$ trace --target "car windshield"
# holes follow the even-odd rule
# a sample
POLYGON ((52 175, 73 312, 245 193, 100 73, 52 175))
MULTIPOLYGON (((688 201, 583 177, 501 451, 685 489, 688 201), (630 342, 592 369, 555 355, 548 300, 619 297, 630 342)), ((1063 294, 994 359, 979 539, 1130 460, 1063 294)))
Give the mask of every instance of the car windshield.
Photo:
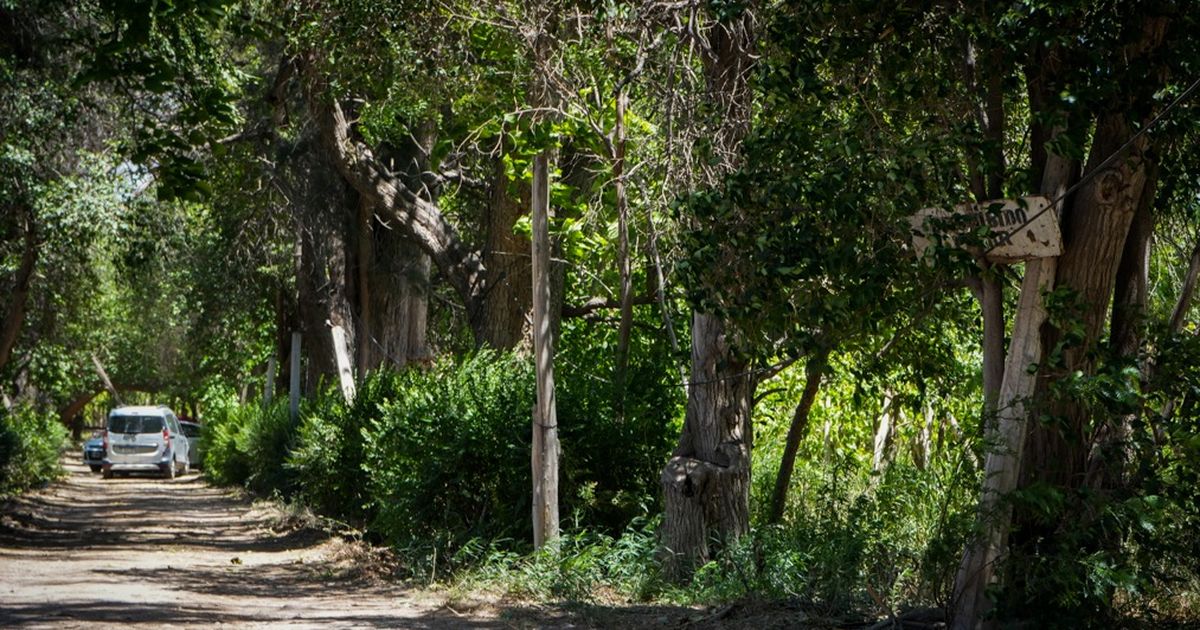
POLYGON ((200 427, 197 425, 181 423, 181 427, 183 432, 186 437, 191 438, 200 437, 200 427))
POLYGON ((129 416, 120 415, 112 416, 109 420, 108 427, 110 432, 119 433, 157 433, 163 431, 163 419, 158 416, 129 416))

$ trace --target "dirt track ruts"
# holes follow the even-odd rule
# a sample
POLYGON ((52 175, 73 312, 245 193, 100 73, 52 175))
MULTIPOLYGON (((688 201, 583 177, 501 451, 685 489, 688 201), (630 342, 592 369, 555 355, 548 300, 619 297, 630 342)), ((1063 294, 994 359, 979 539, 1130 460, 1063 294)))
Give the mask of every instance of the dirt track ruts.
POLYGON ((731 605, 707 608, 655 605, 512 602, 476 593, 447 605, 447 594, 408 587, 400 581, 374 578, 360 571, 363 545, 332 538, 317 528, 299 526, 273 503, 255 502, 237 492, 212 486, 194 472, 170 481, 144 476, 105 480, 70 459, 65 479, 0 505, 0 628, 189 628, 219 626, 235 628, 469 628, 621 628, 753 629, 813 627, 804 614, 789 605, 731 605))
POLYGON ((210 486, 195 472, 171 481, 146 477, 129 477, 103 480, 80 465, 68 464, 67 479, 7 503, 0 510, 0 627, 92 628, 109 626, 176 627, 204 626, 317 628, 362 627, 438 628, 507 626, 495 619, 463 617, 441 605, 435 598, 395 583, 345 576, 344 565, 333 560, 343 543, 315 529, 280 529, 279 511, 267 504, 255 504, 231 491, 210 486))

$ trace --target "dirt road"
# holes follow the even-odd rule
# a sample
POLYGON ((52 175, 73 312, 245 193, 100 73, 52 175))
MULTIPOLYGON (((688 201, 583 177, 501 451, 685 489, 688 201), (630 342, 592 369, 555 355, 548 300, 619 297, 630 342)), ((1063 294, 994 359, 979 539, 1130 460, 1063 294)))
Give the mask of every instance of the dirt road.
POLYGON ((201 626, 319 628, 403 627, 408 628, 501 627, 509 625, 484 615, 463 617, 441 605, 437 598, 395 584, 346 575, 345 544, 312 529, 281 527, 280 510, 265 504, 253 504, 231 492, 209 486, 195 472, 172 481, 142 477, 119 478, 107 481, 72 463, 67 480, 9 503, 0 511, 0 627, 92 628, 109 626, 168 627, 201 626))
POLYGON ((65 480, 0 506, 0 628, 195 627, 267 628, 542 628, 731 628, 761 630, 807 626, 803 614, 786 607, 728 606, 700 609, 689 607, 553 603, 547 604, 460 599, 447 606, 445 595, 406 587, 403 583, 362 575, 364 546, 346 543, 315 528, 298 527, 284 512, 270 503, 255 503, 233 491, 212 487, 194 472, 171 481, 141 476, 103 480, 82 466, 70 462, 65 480))

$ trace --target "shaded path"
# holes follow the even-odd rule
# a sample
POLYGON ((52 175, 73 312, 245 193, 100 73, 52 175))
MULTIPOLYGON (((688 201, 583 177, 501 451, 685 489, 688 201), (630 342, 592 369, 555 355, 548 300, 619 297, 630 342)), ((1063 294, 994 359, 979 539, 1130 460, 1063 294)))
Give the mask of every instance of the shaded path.
POLYGON ((226 624, 238 627, 332 628, 395 627, 415 628, 504 627, 494 619, 457 617, 432 597, 400 586, 347 577, 332 558, 342 543, 312 529, 281 528, 280 514, 273 508, 239 498, 235 493, 209 486, 195 473, 170 481, 141 476, 104 481, 80 465, 68 464, 69 477, 63 482, 11 502, 0 510, 0 627, 80 628, 111 624, 151 627, 188 627, 226 624))
POLYGON ((443 596, 391 582, 369 579, 352 570, 355 547, 318 530, 287 525, 287 515, 268 503, 254 503, 233 491, 212 487, 194 472, 171 481, 147 477, 103 479, 70 460, 66 480, 0 506, 0 628, 190 627, 385 628, 445 629, 452 628, 735 628, 756 629, 811 627, 802 613, 788 607, 728 606, 705 610, 687 607, 584 604, 521 604, 480 601, 459 611, 445 604, 443 596))

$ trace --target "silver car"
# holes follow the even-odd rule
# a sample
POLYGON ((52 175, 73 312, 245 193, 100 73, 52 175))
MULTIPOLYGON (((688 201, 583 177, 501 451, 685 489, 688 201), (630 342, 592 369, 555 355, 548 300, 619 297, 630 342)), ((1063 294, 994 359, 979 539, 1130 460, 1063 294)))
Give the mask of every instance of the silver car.
POLYGON ((116 472, 158 472, 165 478, 173 478, 178 474, 185 473, 189 466, 189 443, 174 413, 166 406, 132 406, 114 409, 109 415, 103 436, 105 455, 101 468, 104 479, 111 479, 116 472))

